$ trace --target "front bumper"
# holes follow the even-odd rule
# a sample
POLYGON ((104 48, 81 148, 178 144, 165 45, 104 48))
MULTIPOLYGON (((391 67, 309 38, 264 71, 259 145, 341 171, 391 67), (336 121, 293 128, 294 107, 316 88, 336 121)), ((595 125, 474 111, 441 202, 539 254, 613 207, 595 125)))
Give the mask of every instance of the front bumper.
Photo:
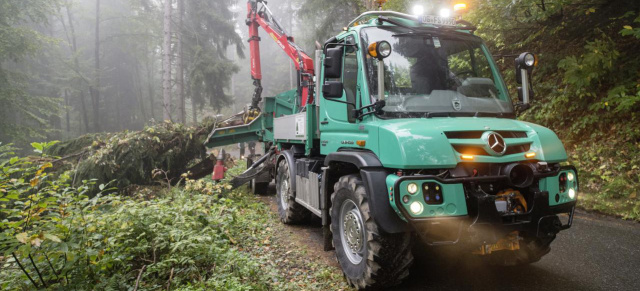
POLYGON ((552 238, 560 231, 571 227, 576 203, 575 198, 562 200, 558 203, 556 198, 563 193, 549 193, 558 191, 556 187, 549 186, 561 173, 570 171, 575 173, 575 187, 577 191, 577 170, 572 166, 565 166, 556 171, 545 173, 537 173, 535 177, 536 183, 529 188, 528 212, 520 214, 499 212, 496 207, 496 196, 488 194, 471 186, 478 183, 499 182, 507 178, 500 176, 459 178, 451 179, 443 179, 437 176, 404 176, 396 179, 390 192, 390 201, 396 212, 418 232, 436 234, 429 237, 426 242, 433 245, 446 244, 457 244, 463 236, 473 244, 493 244, 511 232, 516 231, 528 237, 545 238, 552 238), (418 181, 434 181, 446 188, 455 185, 463 186, 464 200, 459 193, 457 198, 446 198, 442 205, 446 208, 450 203, 445 200, 456 202, 458 212, 447 211, 428 216, 417 217, 410 214, 402 200, 401 196, 406 196, 399 186, 413 180, 418 181), (566 221, 562 222, 559 215, 565 213, 566 221), (463 207, 465 211, 458 211, 463 207))

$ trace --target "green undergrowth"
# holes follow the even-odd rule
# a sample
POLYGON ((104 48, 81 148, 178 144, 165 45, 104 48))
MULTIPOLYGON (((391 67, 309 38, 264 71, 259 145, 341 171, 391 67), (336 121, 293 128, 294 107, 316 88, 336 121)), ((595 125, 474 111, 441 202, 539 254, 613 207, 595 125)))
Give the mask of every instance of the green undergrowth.
MULTIPOLYGON (((305 260, 303 248, 286 248, 270 237, 283 227, 266 204, 257 200, 245 187, 233 191, 227 181, 216 184, 207 180, 187 181, 186 187, 144 187, 131 196, 99 194, 92 198, 87 196, 88 189, 94 187, 95 181, 89 180, 82 181, 81 186, 71 187, 74 175, 71 171, 55 176, 48 175, 49 163, 39 164, 23 158, 13 157, 5 150, 0 156, 0 290, 30 290, 43 288, 53 290, 254 290, 340 289, 346 287, 338 270, 305 260)), ((97 185, 103 192, 111 190, 108 185, 97 185)), ((237 173, 242 169, 234 168, 229 174, 237 173)))
POLYGON ((589 137, 582 140, 570 141, 565 143, 569 157, 569 162, 578 168, 580 186, 578 207, 587 210, 618 217, 628 220, 640 221, 640 176, 640 144, 637 140, 640 129, 632 125, 623 125, 613 126, 611 131, 600 130, 592 132, 589 137))
POLYGON ((578 207, 587 210, 594 211, 630 220, 640 221, 640 176, 640 144, 638 140, 640 133, 640 128, 631 124, 613 125, 610 131, 600 130, 590 133, 588 137, 581 140, 577 139, 564 139, 569 157, 569 162, 579 170, 580 187, 578 207))

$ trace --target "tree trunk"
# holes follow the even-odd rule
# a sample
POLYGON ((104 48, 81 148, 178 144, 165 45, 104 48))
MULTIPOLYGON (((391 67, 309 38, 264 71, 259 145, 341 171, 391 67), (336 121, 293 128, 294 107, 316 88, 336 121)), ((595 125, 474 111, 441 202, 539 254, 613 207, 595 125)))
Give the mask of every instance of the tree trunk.
POLYGON ((183 24, 184 4, 184 0, 177 0, 178 10, 178 27, 176 30, 178 38, 177 47, 177 87, 178 85, 177 91, 179 95, 178 112, 179 116, 179 120, 182 124, 186 124, 185 96, 184 87, 184 78, 183 55, 183 24))
MULTIPOLYGON (((71 44, 71 49, 73 54, 74 68, 76 74, 79 77, 76 83, 77 83, 81 108, 82 123, 84 123, 84 133, 88 133, 90 131, 87 110, 85 100, 84 90, 83 85, 83 81, 81 76, 78 56, 77 45, 77 40, 73 18, 73 15, 70 8, 71 4, 67 1, 65 5, 66 12, 69 24, 71 44)), ((64 26, 64 27, 66 31, 66 26, 64 26)), ((82 132, 82 130, 79 131, 82 132)))
POLYGON ((164 31, 163 54, 163 119, 166 121, 171 121, 171 20, 172 4, 172 0, 165 0, 164 7, 164 31))
POLYGON ((95 88, 91 90, 94 124, 94 131, 101 131, 100 126, 100 113, 99 109, 100 99, 100 38, 100 0, 96 0, 96 11, 95 34, 95 73, 95 88))
POLYGON ((142 88, 143 84, 142 77, 140 73, 140 66, 138 57, 136 57, 135 60, 135 72, 137 81, 136 84, 137 89, 138 93, 138 103, 140 107, 140 111, 142 116, 143 122, 147 122, 147 116, 143 100, 143 90, 142 88))
POLYGON ((68 95, 69 95, 68 89, 65 89, 64 94, 65 109, 66 115, 66 130, 67 134, 70 134, 71 129, 70 124, 70 108, 69 110, 70 104, 69 99, 68 95))
POLYGON ((191 95, 192 111, 192 117, 193 123, 195 126, 198 122, 197 111, 197 106, 195 101, 193 97, 195 95, 191 95))
POLYGON ((81 87, 80 92, 80 98, 82 110, 82 115, 84 126, 85 126, 84 131, 86 133, 88 133, 90 129, 89 127, 89 123, 86 106, 84 90, 81 87))
MULTIPOLYGON (((154 80, 155 78, 153 73, 155 70, 154 61, 155 53, 153 48, 149 54, 148 50, 146 54, 147 55, 145 67, 147 72, 147 79, 149 99, 150 109, 151 118, 155 120, 155 113, 154 98, 155 100, 154 80)), ((149 48, 149 44, 147 44, 147 49, 149 48)))

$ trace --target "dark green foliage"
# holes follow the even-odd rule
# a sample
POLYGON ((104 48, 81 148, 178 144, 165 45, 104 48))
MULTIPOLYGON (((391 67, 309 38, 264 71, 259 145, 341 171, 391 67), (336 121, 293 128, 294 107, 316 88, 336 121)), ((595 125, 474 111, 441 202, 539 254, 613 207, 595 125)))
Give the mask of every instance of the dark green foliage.
POLYGON ((59 100, 37 92, 31 92, 28 87, 29 83, 26 76, 30 73, 19 69, 26 58, 33 57, 42 46, 52 44, 52 40, 37 29, 37 25, 47 23, 49 15, 54 12, 58 0, 5 0, 0 2, 0 105, 0 141, 10 141, 20 145, 26 145, 28 141, 37 138, 44 138, 46 133, 49 132, 51 119, 57 117, 56 105, 59 100))
MULTIPOLYGON (((238 72, 238 66, 227 57, 233 54, 244 59, 244 43, 235 30, 234 23, 230 21, 233 16, 228 7, 232 5, 232 1, 185 1, 185 24, 182 30, 185 49, 186 72, 188 83, 187 90, 193 101, 202 106, 207 103, 218 110, 231 104, 233 96, 226 95, 224 90, 231 82, 231 77, 238 72), (226 49, 230 46, 235 46, 235 50, 228 54, 226 49)), ((243 13, 242 3, 239 8, 243 13)))

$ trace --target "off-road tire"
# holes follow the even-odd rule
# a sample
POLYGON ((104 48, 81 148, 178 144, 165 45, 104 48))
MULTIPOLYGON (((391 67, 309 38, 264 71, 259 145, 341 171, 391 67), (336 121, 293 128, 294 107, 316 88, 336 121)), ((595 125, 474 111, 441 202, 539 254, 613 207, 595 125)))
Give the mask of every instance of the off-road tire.
POLYGON ((411 251, 412 240, 410 233, 384 234, 371 216, 367 194, 359 174, 342 176, 334 186, 334 192, 331 197, 331 230, 337 259, 349 284, 359 289, 379 289, 396 285, 402 282, 409 274, 409 268, 413 262, 413 255, 411 251), (341 221, 347 222, 347 215, 342 215, 344 219, 340 218, 342 212, 354 203, 362 218, 364 234, 364 239, 361 249, 362 256, 360 262, 355 265, 350 258, 353 254, 347 243, 343 244, 340 225, 341 221))
POLYGON ((286 224, 294 224, 302 222, 309 216, 309 211, 301 205, 296 202, 292 196, 291 173, 286 159, 282 159, 279 163, 276 176, 276 198, 278 207, 278 211, 281 221, 286 224))
POLYGON ((537 239, 526 239, 520 242, 520 249, 513 251, 498 251, 486 256, 486 262, 493 266, 518 266, 525 265, 537 262, 545 255, 551 251, 550 245, 554 238, 545 240, 537 239))
POLYGON ((251 191, 253 194, 258 195, 267 195, 268 193, 269 182, 256 182, 255 178, 254 180, 253 178, 250 183, 251 191))

